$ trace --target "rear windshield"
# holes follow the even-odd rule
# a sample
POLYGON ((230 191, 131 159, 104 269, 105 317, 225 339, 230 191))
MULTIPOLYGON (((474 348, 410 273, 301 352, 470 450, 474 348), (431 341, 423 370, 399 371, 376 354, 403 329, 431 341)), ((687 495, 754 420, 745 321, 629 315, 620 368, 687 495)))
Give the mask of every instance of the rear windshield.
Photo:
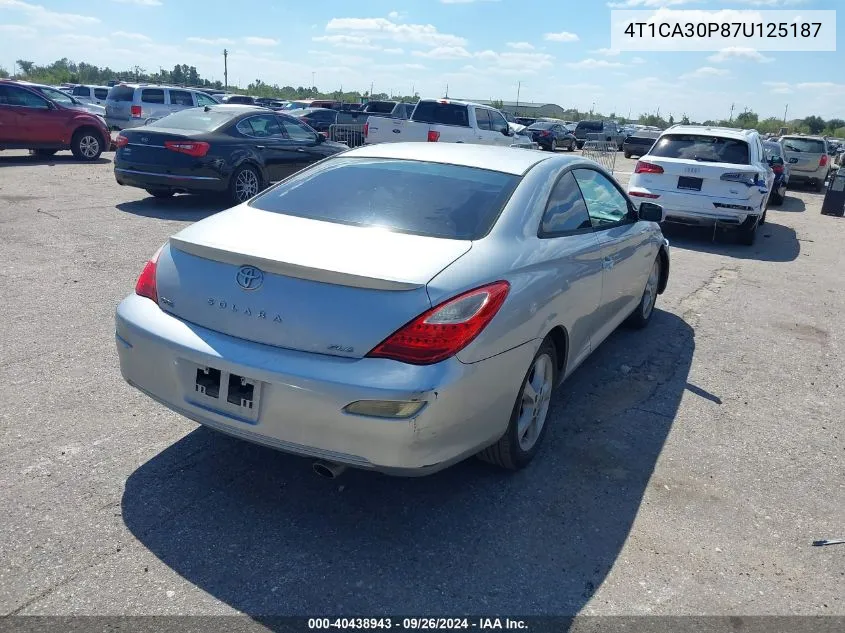
POLYGON ((306 170, 257 197, 249 204, 258 209, 317 220, 368 227, 381 227, 400 232, 447 239, 470 240, 480 239, 490 231, 520 178, 510 174, 462 166, 406 160, 371 158, 337 157, 306 170))
POLYGON ((443 104, 435 102, 419 102, 414 111, 412 117, 414 121, 435 124, 440 124, 469 127, 469 122, 466 105, 449 104, 443 104))
POLYGON ((582 121, 577 124, 576 129, 602 130, 602 121, 582 121))
POLYGON ((539 122, 531 125, 528 129, 550 129, 556 124, 549 122, 539 122))
POLYGON ((659 141, 650 149, 650 155, 657 157, 688 159, 706 162, 713 162, 749 165, 749 147, 745 141, 707 135, 681 134, 668 134, 661 137, 659 141))
POLYGON ((391 113, 396 105, 396 103, 392 102, 369 102, 366 106, 366 111, 373 113, 391 113))
POLYGON ((134 88, 127 86, 114 86, 109 92, 107 97, 109 100, 121 102, 132 102, 134 95, 134 88))
POLYGON ((209 131, 216 129, 233 119, 232 114, 215 110, 206 111, 205 108, 189 108, 166 116, 150 124, 145 127, 154 127, 186 130, 209 131))
POLYGON ((825 141, 818 139, 812 139, 797 137, 788 137, 782 139, 782 143, 786 151, 816 154, 823 154, 826 152, 825 141))

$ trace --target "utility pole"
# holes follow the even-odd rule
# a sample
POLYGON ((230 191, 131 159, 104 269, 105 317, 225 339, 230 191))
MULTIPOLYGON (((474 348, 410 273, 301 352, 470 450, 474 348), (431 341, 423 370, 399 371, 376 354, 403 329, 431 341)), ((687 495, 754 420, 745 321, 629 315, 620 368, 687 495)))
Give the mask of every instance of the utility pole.
POLYGON ((312 71, 312 88, 314 88, 316 87, 315 78, 315 73, 316 72, 312 71))
POLYGON ((224 59, 224 91, 228 93, 228 73, 227 64, 228 50, 224 49, 223 53, 224 59))
POLYGON ((521 81, 518 82, 518 87, 516 103, 516 107, 515 110, 518 115, 520 98, 521 88, 521 81))
POLYGON ((448 93, 449 87, 448 82, 446 85, 445 98, 448 98, 448 93))
POLYGON ((373 97, 374 83, 375 82, 371 82, 371 85, 369 95, 370 99, 372 100, 373 97))
POLYGON ((729 123, 732 122, 732 115, 735 108, 735 104, 733 102, 731 105, 729 119, 729 123))
POLYGON ((788 104, 786 104, 784 114, 783 120, 784 126, 786 126, 787 120, 788 104))

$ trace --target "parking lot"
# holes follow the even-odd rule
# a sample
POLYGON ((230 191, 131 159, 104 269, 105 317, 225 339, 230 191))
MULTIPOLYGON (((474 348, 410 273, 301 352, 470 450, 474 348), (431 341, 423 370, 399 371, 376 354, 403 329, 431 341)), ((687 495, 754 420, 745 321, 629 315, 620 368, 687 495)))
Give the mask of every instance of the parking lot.
MULTIPOLYGON (((0 611, 4 614, 408 614, 830 614, 844 615, 845 546, 812 547, 815 539, 845 538, 845 339, 840 328, 845 307, 845 219, 820 215, 822 194, 790 189, 783 207, 771 207, 754 247, 700 230, 666 230, 673 247, 670 282, 651 325, 642 332, 620 329, 557 391, 542 452, 527 470, 508 475, 473 459, 427 478, 401 479, 352 470, 333 482, 315 477, 308 461, 219 435, 166 410, 121 381, 115 349, 113 321, 115 305, 130 292, 145 261, 176 230, 227 206, 184 195, 161 201, 115 183, 110 152, 94 164, 77 163, 67 151, 45 162, 16 151, 0 153, 0 208, 2 353, 0 357, 2 448, 0 455, 0 611)), ((616 170, 624 184, 636 161, 617 156, 616 170)))

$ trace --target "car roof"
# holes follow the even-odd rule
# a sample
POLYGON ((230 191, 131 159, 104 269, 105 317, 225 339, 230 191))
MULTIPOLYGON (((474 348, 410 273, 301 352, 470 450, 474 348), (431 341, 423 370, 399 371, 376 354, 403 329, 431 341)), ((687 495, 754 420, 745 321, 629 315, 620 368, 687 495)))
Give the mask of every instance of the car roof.
MULTIPOLYGON (((433 162, 484 169, 517 175, 522 175, 536 165, 553 157, 550 153, 520 148, 456 143, 444 143, 401 142, 366 145, 342 153, 344 157, 380 158, 433 162)), ((560 160, 578 162, 577 157, 555 155, 560 160)))
POLYGON ((754 134, 758 134, 756 130, 731 128, 716 126, 692 125, 675 125, 663 131, 664 133, 685 134, 710 135, 741 140, 746 140, 754 134))

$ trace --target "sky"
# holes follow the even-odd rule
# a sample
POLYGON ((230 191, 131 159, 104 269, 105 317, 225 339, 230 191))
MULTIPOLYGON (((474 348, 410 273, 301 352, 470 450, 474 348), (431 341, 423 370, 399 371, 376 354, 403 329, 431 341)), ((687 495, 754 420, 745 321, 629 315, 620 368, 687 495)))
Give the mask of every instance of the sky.
POLYGON ((782 117, 788 104, 788 118, 817 114, 825 118, 845 118, 845 56, 842 52, 780 52, 733 49, 705 52, 622 52, 610 49, 611 8, 736 9, 844 9, 837 14, 837 32, 844 32, 845 6, 840 0, 547 0, 324 0, 239 0, 234 3, 221 0, 0 0, 0 67, 11 70, 17 58, 44 64, 63 57, 118 69, 140 66, 148 71, 184 64, 196 66, 202 77, 223 80, 223 48, 229 49, 229 84, 245 86, 257 78, 269 84, 316 86, 324 92, 338 89, 411 94, 412 89, 423 97, 443 97, 447 84, 450 97, 552 103, 626 117, 655 112, 696 120, 721 119, 749 108, 764 117, 782 117))

